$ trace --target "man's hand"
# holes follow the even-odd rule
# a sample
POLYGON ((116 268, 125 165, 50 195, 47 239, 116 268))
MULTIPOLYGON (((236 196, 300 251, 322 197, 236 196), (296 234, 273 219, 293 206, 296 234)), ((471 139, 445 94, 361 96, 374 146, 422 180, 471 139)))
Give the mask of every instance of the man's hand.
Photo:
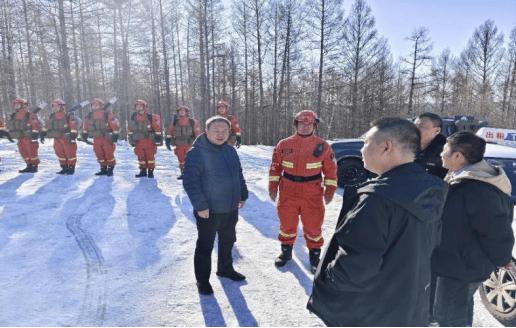
POLYGON ((500 268, 502 268, 506 271, 510 271, 514 266, 514 264, 511 260, 510 262, 502 267, 500 268))
POLYGON ((333 192, 332 194, 325 194, 324 197, 325 204, 328 205, 332 200, 334 196, 333 192))
POLYGON ((275 202, 277 197, 277 189, 271 189, 273 190, 269 190, 269 195, 272 201, 275 202))
POLYGON ((199 216, 204 219, 208 219, 209 217, 209 209, 205 209, 207 210, 200 211, 198 212, 198 216, 199 216))
POLYGON ((43 145, 44 144, 44 140, 45 140, 46 133, 42 132, 40 134, 40 141, 43 145))
POLYGON ((170 151, 172 151, 171 146, 171 138, 166 138, 166 143, 165 141, 166 148, 170 151))
POLYGON ((234 146, 238 149, 241 145, 241 137, 237 136, 236 139, 236 146, 234 146))
POLYGON ((245 201, 240 201, 238 204, 238 209, 242 209, 244 207, 245 203, 245 201))
POLYGON ((162 141, 162 136, 160 135, 155 135, 154 138, 155 145, 161 145, 162 141))
POLYGON ((113 133, 111 136, 111 144, 116 144, 119 138, 119 134, 117 134, 113 133))

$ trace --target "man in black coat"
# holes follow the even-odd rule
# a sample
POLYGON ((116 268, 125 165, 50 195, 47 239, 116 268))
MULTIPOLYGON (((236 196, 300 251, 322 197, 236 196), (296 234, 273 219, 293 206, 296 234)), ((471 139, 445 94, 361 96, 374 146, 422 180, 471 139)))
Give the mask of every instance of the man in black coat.
POLYGON ((421 147, 416 156, 415 162, 425 169, 430 174, 436 176, 442 179, 446 176, 448 170, 442 167, 442 161, 440 155, 446 142, 446 137, 441 134, 443 127, 443 122, 440 116, 432 113, 423 113, 414 121, 421 133, 421 147))
POLYGON ((486 280, 498 266, 510 271, 514 238, 512 224, 514 207, 510 200, 511 184, 502 168, 489 165, 483 158, 486 141, 470 132, 458 132, 449 137, 442 153, 443 166, 451 171, 444 180, 450 185, 442 217, 442 240, 432 257, 432 272, 438 275, 434 309, 434 316, 440 326, 461 326, 472 325, 473 317, 473 295, 482 281, 486 280))
POLYGON ((413 162, 420 143, 420 132, 414 124, 402 118, 385 118, 374 122, 366 137, 362 151, 365 167, 379 176, 359 186, 357 194, 343 205, 336 230, 315 273, 313 291, 306 307, 330 326, 428 326, 430 271, 430 258, 439 238, 439 221, 446 195, 447 185, 441 180, 428 174, 418 165, 413 162))

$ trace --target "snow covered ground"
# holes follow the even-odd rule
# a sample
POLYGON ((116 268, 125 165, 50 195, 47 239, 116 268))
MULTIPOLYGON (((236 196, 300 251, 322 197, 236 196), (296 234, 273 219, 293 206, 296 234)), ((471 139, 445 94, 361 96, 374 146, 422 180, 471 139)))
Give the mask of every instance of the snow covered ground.
MULTIPOLYGON (((127 144, 120 141, 115 154, 117 163, 114 177, 94 176, 99 168, 91 146, 80 142, 76 172, 73 176, 55 175, 60 168, 50 140, 39 147, 41 163, 37 174, 19 174, 18 170, 25 167, 15 144, 0 140, 0 212, 0 300, 0 326, 325 326, 320 320, 305 309, 312 287, 312 275, 309 270, 308 254, 301 232, 294 249, 294 260, 282 269, 275 268, 274 261, 281 248, 277 239, 278 223, 274 205, 268 198, 268 169, 273 147, 261 146, 243 146, 238 150, 250 193, 246 206, 240 211, 234 255, 236 269, 248 278, 239 284, 212 274, 211 280, 215 296, 201 296, 197 293, 193 268, 193 255, 197 233, 191 205, 177 177, 179 173, 176 156, 164 147, 159 148, 156 161, 155 179, 133 177, 138 172, 136 156, 127 144)), ((331 238, 342 200, 342 188, 327 208, 323 234, 327 241, 331 238)), ((474 326, 501 326, 484 308, 477 293, 474 326)), ((213 264, 218 253, 214 250, 213 264)))

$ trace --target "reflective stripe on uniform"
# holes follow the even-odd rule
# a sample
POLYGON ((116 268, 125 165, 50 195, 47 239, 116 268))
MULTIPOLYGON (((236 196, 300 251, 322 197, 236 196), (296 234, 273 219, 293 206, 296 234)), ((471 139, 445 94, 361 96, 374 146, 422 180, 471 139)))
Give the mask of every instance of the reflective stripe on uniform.
POLYGON ((325 181, 325 185, 333 186, 337 187, 337 181, 335 180, 328 179, 326 180, 325 181))
POLYGON ((297 234, 287 234, 280 230, 279 232, 279 236, 280 235, 284 237, 288 237, 292 238, 297 236, 297 234))
POLYGON ((306 168, 307 169, 311 169, 318 168, 322 167, 322 162, 318 162, 314 163, 307 163, 306 168))
POLYGON ((156 162, 155 161, 147 161, 148 164, 152 164, 156 162))
POLYGON ((307 235, 306 236, 307 238, 315 242, 318 242, 323 236, 321 235, 317 237, 313 238, 307 235))
POLYGON ((278 181, 280 180, 280 176, 269 176, 269 181, 274 182, 278 181))
POLYGON ((286 161, 282 161, 282 165, 285 167, 290 168, 294 168, 294 163, 286 161))

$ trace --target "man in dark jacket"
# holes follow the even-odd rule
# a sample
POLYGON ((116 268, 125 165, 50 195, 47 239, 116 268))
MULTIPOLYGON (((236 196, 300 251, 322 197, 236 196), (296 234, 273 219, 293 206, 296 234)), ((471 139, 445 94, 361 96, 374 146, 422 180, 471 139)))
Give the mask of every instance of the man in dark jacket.
POLYGON ((443 127, 443 122, 440 116, 432 113, 423 113, 414 121, 421 133, 421 148, 418 152, 414 161, 426 170, 430 174, 438 177, 444 179, 445 175, 447 174, 448 170, 442 167, 442 161, 440 155, 446 142, 446 137, 441 134, 443 127))
POLYGON ((448 138, 442 154, 443 166, 451 171, 444 180, 450 185, 442 217, 442 240, 432 257, 432 272, 438 275, 434 309, 434 316, 440 326, 461 326, 472 325, 473 317, 473 295, 482 281, 486 280, 497 267, 511 268, 511 262, 514 237, 511 225, 514 207, 510 200, 511 184, 502 168, 489 165, 483 158, 486 141, 470 132, 458 132, 448 138))
POLYGON ((198 238, 195 251, 194 262, 195 274, 199 293, 205 295, 213 295, 213 289, 209 282, 211 271, 211 255, 214 245, 215 233, 218 233, 219 244, 218 249, 218 264, 216 274, 221 277, 225 277, 235 281, 245 280, 245 276, 235 271, 232 261, 232 250, 236 237, 235 229, 238 218, 238 210, 243 207, 248 196, 248 192, 242 172, 241 164, 236 150, 227 144, 230 128, 230 122, 222 117, 216 116, 207 120, 205 132, 196 139, 186 156, 185 163, 183 185, 193 206, 198 230, 198 238))
POLYGON ((426 173, 421 167, 413 162, 420 143, 420 133, 414 124, 402 118, 386 118, 375 121, 366 136, 362 150, 365 168, 379 176, 360 185, 355 196, 343 205, 336 230, 315 273, 313 291, 308 303, 308 309, 317 315, 329 326, 428 326, 430 270, 430 257, 439 239, 439 220, 444 204, 447 187, 443 181, 426 173))

